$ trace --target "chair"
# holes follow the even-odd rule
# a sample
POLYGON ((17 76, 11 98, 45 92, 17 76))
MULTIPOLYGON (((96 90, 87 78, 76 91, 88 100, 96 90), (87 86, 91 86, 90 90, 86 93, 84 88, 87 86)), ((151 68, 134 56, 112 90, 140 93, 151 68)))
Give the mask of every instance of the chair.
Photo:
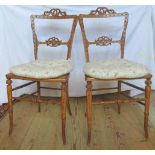
POLYGON ((85 78, 86 82, 87 109, 86 116, 87 114, 88 136, 87 142, 89 144, 91 140, 92 122, 92 95, 94 91, 114 89, 116 89, 118 93, 117 98, 111 101, 102 101, 101 104, 114 104, 114 103, 118 104, 118 113, 120 113, 120 104, 123 103, 133 102, 137 102, 145 106, 144 115, 144 125, 145 137, 148 138, 148 127, 149 105, 150 105, 151 79, 152 75, 151 75, 146 66, 124 59, 124 51, 126 31, 128 22, 128 14, 127 12, 121 13, 116 13, 113 9, 109 9, 105 7, 100 7, 95 10, 93 10, 88 14, 81 14, 79 17, 79 21, 81 29, 83 39, 85 54, 86 63, 84 67, 85 78), (122 16, 124 20, 123 23, 123 29, 120 40, 114 40, 111 38, 107 36, 101 36, 94 41, 89 41, 86 32, 85 23, 84 19, 91 19, 108 18, 112 18, 116 19, 116 16, 118 20, 118 18, 122 16), (96 61, 90 62, 89 57, 89 48, 91 45, 102 46, 107 46, 112 44, 120 44, 120 46, 121 58, 112 60, 112 61, 108 60, 104 62, 98 62, 96 61), (121 90, 121 85, 124 84, 145 92, 145 98, 132 98, 131 96, 127 95, 122 91, 121 90), (117 87, 109 88, 92 89, 92 83, 95 81, 116 81, 117 83, 117 87), (145 89, 123 80, 137 80, 139 79, 145 79, 145 85, 146 83, 145 89))
POLYGON ((63 144, 67 143, 66 142, 65 130, 66 122, 66 109, 68 106, 69 113, 71 116, 71 110, 69 105, 68 86, 69 74, 72 70, 72 66, 69 59, 71 58, 71 54, 73 39, 78 19, 76 15, 67 15, 66 12, 61 11, 60 9, 54 8, 49 11, 45 11, 44 14, 40 15, 31 15, 31 24, 33 35, 34 51, 35 61, 29 63, 11 67, 11 72, 10 73, 6 75, 7 81, 8 104, 9 116, 10 123, 9 134, 11 134, 13 129, 13 106, 12 104, 14 99, 22 99, 19 97, 17 98, 12 96, 12 91, 14 91, 27 86, 31 85, 35 83, 37 84, 37 91, 36 91, 29 95, 35 94, 37 95, 38 111, 40 112, 41 93, 41 89, 46 89, 57 90, 61 91, 61 112, 62 130, 62 134, 63 144), (36 31, 35 20, 37 19, 42 20, 42 23, 45 19, 48 20, 56 20, 54 19, 61 20, 71 20, 73 21, 70 33, 69 40, 65 41, 60 40, 56 37, 52 37, 44 41, 39 41, 37 37, 36 31), (54 47, 60 46, 62 45, 67 46, 68 52, 67 50, 67 55, 66 60, 38 60, 38 47, 40 44, 49 46, 54 47), (57 82, 61 83, 61 88, 58 88, 44 87, 39 84, 42 82, 48 82, 50 83, 57 82), (15 80, 14 79, 25 80, 32 81, 17 87, 13 88, 12 87, 12 80, 15 80))

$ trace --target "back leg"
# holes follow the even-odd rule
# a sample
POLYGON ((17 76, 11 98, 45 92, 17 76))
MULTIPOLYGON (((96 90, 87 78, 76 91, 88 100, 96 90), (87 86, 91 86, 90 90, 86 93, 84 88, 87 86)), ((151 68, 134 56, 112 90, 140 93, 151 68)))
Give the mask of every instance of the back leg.
MULTIPOLYGON (((118 99, 120 99, 121 95, 121 81, 118 81, 118 99)), ((121 106, 119 102, 117 102, 118 108, 118 114, 120 114, 120 112, 121 106)))
POLYGON ((67 96, 66 94, 67 98, 66 101, 67 99, 67 106, 69 114, 69 115, 73 115, 72 114, 69 101, 69 95, 68 82, 67 82, 66 86, 67 84, 67 91, 66 89, 67 96))
POLYGON ((41 110, 40 99, 40 81, 37 81, 37 98, 38 108, 38 112, 42 111, 41 110))

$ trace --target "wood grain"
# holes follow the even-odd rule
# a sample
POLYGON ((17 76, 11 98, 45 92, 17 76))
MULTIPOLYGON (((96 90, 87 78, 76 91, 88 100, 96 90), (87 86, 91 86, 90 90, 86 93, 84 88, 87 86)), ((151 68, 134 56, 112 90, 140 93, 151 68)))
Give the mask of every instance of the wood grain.
MULTIPOLYGON (((60 104, 51 104, 50 102, 44 103, 42 102, 41 112, 39 114, 37 108, 38 104, 29 101, 25 101, 17 102, 14 106, 14 131, 11 136, 8 135, 9 123, 8 124, 9 115, 7 114, 0 122, 0 149, 33 149, 44 150, 59 149, 72 149, 76 150, 87 149, 107 149, 111 150, 118 149, 155 149, 155 102, 154 104, 155 96, 155 92, 152 92, 151 98, 149 126, 149 138, 146 140, 144 135, 143 124, 144 107, 138 103, 124 104, 121 107, 121 112, 122 113, 118 114, 118 109, 117 104, 105 105, 94 105, 92 113, 93 113, 92 122, 93 125, 92 130, 92 138, 91 143, 87 146, 87 118, 85 117, 85 113, 87 105, 85 97, 75 98, 70 98, 70 102, 72 113, 72 117, 66 112, 66 134, 67 140, 66 145, 63 145, 61 134, 61 113, 60 104)), ((93 102, 97 102, 103 98, 108 100, 114 96, 112 93, 108 95, 104 95, 94 96, 93 102)), ((138 97, 144 97, 144 94, 137 96, 138 97)))

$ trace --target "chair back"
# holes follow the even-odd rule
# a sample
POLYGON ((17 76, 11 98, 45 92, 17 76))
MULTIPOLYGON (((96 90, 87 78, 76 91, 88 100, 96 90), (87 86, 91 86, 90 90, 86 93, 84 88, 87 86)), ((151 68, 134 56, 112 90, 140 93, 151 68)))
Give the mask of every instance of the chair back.
MULTIPOLYGON (((42 15, 31 15, 31 26, 33 34, 34 51, 34 56, 36 61, 38 58, 38 46, 41 44, 47 45, 48 46, 55 47, 63 45, 66 45, 68 50, 66 59, 69 59, 71 57, 71 53, 73 41, 73 39, 75 32, 76 26, 78 21, 78 17, 75 15, 67 15, 67 13, 57 8, 54 8, 49 11, 45 11, 42 15), (52 36, 46 40, 42 41, 39 41, 37 36, 36 29, 35 20, 37 19, 46 20, 44 19, 53 20, 72 19, 73 21, 70 33, 69 40, 67 41, 63 41, 58 38, 54 36, 52 36)), ((66 24, 62 25, 65 26, 65 25, 66 24)))
POLYGON ((126 12, 120 13, 116 13, 113 9, 109 9, 105 7, 99 7, 95 10, 91 10, 89 14, 80 14, 79 19, 80 26, 82 34, 84 46, 86 62, 89 62, 89 53, 88 49, 90 45, 102 46, 106 46, 117 43, 120 44, 121 50, 121 58, 125 57, 124 56, 124 52, 125 42, 126 32, 128 21, 128 13, 126 12), (121 36, 122 37, 118 40, 114 40, 108 36, 101 36, 96 39, 94 40, 96 41, 89 41, 86 35, 86 32, 84 20, 86 18, 111 18, 114 17, 124 17, 123 24, 123 30, 121 36))

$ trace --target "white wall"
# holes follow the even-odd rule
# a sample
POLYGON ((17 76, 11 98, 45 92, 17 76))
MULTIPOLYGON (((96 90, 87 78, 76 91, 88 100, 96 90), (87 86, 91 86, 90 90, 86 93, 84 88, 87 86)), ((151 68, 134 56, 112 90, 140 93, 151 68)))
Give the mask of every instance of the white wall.
MULTIPOLYGON (((33 60, 33 45, 31 28, 30 23, 30 18, 29 18, 31 14, 42 14, 45 10, 49 10, 54 7, 58 7, 65 11, 69 14, 89 13, 89 10, 96 9, 97 6, 0 6, 0 45, 0 104, 6 102, 7 102, 6 85, 6 81, 5 74, 9 72, 9 68, 14 65, 25 63, 33 60)), ((114 8, 116 12, 121 12, 125 11, 129 12, 129 22, 127 32, 126 44, 125 53, 125 58, 140 63, 147 65, 153 75, 155 75, 155 55, 154 51, 155 47, 154 41, 155 33, 154 25, 155 21, 155 6, 107 6, 110 8, 114 8)), ((78 24, 75 35, 73 49, 72 58, 72 62, 74 66, 74 70, 71 74, 69 85, 70 92, 70 96, 85 96, 85 84, 83 72, 82 67, 85 63, 84 54, 83 44, 79 24, 78 24)), ((98 59, 102 59, 103 61, 116 55, 115 47, 110 47, 106 48, 103 48, 103 52, 97 48, 97 53, 93 54, 98 59)), ((51 54, 53 49, 41 47, 40 56, 47 57, 51 54)), ((32 91, 35 87, 31 87, 16 92, 14 95, 18 95, 32 91)), ((58 54, 58 56, 62 55, 63 47, 61 47, 53 53, 54 57, 58 54)), ((96 83, 94 87, 97 87, 113 85, 113 83, 96 83)), ((42 94, 46 95, 58 95, 54 92, 49 91, 42 94)), ((24 82, 22 81, 14 81, 12 86, 16 86, 24 82)), ((69 28, 68 23, 62 25, 64 30, 69 28)), ((144 81, 139 82, 135 82, 139 85, 144 87, 144 81)), ((155 89, 155 80, 153 76, 153 81, 152 88, 155 89)), ((93 35, 89 35, 92 39, 96 39, 93 35)), ((103 26, 103 30, 100 34, 101 36, 104 31, 104 27, 103 26)), ((98 33, 98 29, 96 29, 96 33, 98 33)), ((100 23, 95 23, 96 24, 100 25, 100 23)), ((117 25, 119 24, 112 22, 117 25)), ((108 28, 108 24, 106 27, 108 28)), ((91 50, 94 51, 94 49, 91 50)))

